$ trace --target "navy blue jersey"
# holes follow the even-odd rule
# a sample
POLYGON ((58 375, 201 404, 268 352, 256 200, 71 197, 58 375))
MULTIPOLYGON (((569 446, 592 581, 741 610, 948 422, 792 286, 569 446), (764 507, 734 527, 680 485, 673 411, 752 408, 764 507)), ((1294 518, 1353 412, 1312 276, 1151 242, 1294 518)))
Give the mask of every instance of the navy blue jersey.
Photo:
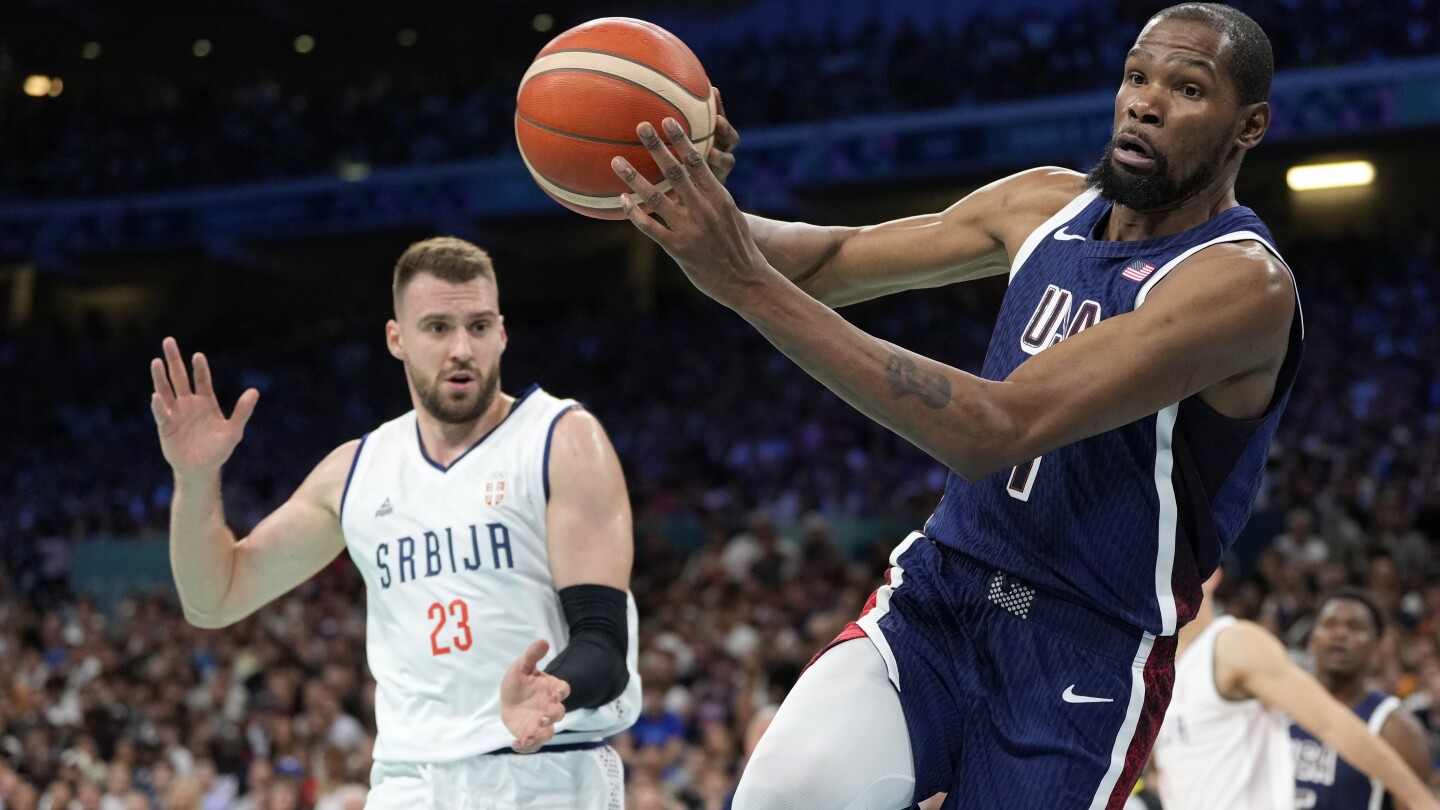
MULTIPOLYGON (((1394 808, 1393 802, 1378 780, 1373 780, 1339 757, 1334 749, 1320 741, 1300 726, 1291 723, 1292 750, 1295 760, 1296 810, 1377 810, 1394 808)), ((1373 734, 1379 734, 1386 720, 1399 705, 1399 699, 1373 689, 1352 708, 1373 734)))
MULTIPOLYGON (((1268 448, 1290 390, 1300 358, 1303 328, 1297 303, 1287 355, 1270 405, 1258 420, 1234 420, 1219 414, 1194 396, 1137 421, 1057 449, 1029 463, 972 483, 951 472, 943 499, 925 527, 926 535, 1030 584, 1151 634, 1170 635, 1193 616, 1201 601, 1201 587, 1247 520, 1260 483, 1268 448)), ((1105 241, 1098 238, 1112 206, 1089 190, 1032 233, 1019 250, 982 371, 984 379, 1004 380, 1028 358, 1110 316, 1131 312, 1181 261, 1207 246, 1224 242, 1258 241, 1279 258, 1268 230, 1250 208, 1234 207, 1199 226, 1171 236, 1139 241, 1105 241)))

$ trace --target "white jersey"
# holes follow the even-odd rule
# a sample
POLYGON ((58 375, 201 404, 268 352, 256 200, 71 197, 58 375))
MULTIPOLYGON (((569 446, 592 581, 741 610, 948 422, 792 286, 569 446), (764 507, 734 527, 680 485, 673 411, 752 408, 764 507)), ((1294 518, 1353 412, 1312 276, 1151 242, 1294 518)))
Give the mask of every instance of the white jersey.
MULTIPOLYGON (((515 401, 509 415, 446 468, 428 458, 420 443, 417 416, 413 411, 380 426, 361 441, 341 503, 341 524, 349 552, 364 577, 367 590, 367 657, 377 684, 375 761, 446 763, 508 747, 514 739, 500 718, 499 686, 505 670, 537 639, 548 639, 552 648, 541 669, 568 643, 568 629, 549 566, 546 523, 550 442, 557 419, 577 404, 532 387, 515 401)), ((638 713, 642 690, 637 672, 638 622, 633 596, 628 601, 629 681, 621 697, 602 707, 568 712, 550 745, 596 741, 630 727, 638 713)))
POLYGON ((1164 810, 1273 810, 1294 808, 1295 787, 1287 717, 1281 712, 1268 710, 1256 699, 1233 700, 1220 695, 1215 680, 1215 642, 1220 633, 1237 623, 1233 617, 1224 616, 1215 618, 1177 659, 1175 684, 1170 703, 1151 756, 1159 772, 1159 793, 1164 810))

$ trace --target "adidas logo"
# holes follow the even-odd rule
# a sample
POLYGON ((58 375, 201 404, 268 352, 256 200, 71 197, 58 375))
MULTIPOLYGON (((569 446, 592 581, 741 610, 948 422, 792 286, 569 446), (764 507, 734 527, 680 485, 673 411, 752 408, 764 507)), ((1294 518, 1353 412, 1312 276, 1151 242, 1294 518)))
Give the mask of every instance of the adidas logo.
POLYGON ((377 510, 375 515, 377 518, 389 515, 393 512, 393 508, 390 499, 386 498, 382 504, 377 510))

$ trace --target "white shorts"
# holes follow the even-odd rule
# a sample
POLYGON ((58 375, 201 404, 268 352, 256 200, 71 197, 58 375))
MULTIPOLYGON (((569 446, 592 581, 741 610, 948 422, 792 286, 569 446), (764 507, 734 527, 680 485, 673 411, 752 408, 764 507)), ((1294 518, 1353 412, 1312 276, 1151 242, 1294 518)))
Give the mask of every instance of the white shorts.
POLYGON ((367 810, 590 810, 624 810, 623 769, 619 755, 609 746, 588 749, 530 754, 487 754, 453 762, 429 764, 375 762, 371 774, 371 788, 366 805, 367 810))

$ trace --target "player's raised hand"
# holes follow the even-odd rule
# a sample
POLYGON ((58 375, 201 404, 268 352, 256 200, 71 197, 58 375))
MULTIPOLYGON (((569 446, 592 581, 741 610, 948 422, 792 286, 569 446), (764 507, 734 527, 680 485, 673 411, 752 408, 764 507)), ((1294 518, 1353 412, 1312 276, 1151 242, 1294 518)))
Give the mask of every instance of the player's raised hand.
POLYGON ((750 233, 748 224, 731 196, 674 118, 664 119, 665 141, 649 122, 638 125, 636 133, 670 185, 670 194, 663 193, 622 157, 612 158, 612 169, 633 191, 621 196, 622 210, 636 227, 659 244, 679 265, 699 290, 731 308, 744 310, 747 295, 757 292, 765 274, 778 275, 761 254, 750 233))
POLYGON ((507 729, 516 737, 511 748, 519 753, 533 753, 554 736, 555 726, 565 715, 564 701, 569 695, 570 687, 565 681, 538 669, 537 664, 549 650, 549 643, 538 639, 507 670, 501 682, 501 718, 507 729))
POLYGON ((719 89, 712 87, 718 110, 715 126, 713 144, 706 156, 706 161, 718 181, 723 183, 735 166, 734 152, 740 140, 739 134, 726 116, 723 102, 719 89))
POLYGON ((253 413, 260 393, 252 388, 242 393, 229 419, 222 412, 213 389, 210 369, 204 354, 196 353, 193 358, 194 374, 193 387, 176 340, 168 337, 163 341, 163 357, 151 360, 151 373, 154 386, 151 403, 164 456, 179 477, 217 472, 231 454, 243 435, 244 428, 253 413))

